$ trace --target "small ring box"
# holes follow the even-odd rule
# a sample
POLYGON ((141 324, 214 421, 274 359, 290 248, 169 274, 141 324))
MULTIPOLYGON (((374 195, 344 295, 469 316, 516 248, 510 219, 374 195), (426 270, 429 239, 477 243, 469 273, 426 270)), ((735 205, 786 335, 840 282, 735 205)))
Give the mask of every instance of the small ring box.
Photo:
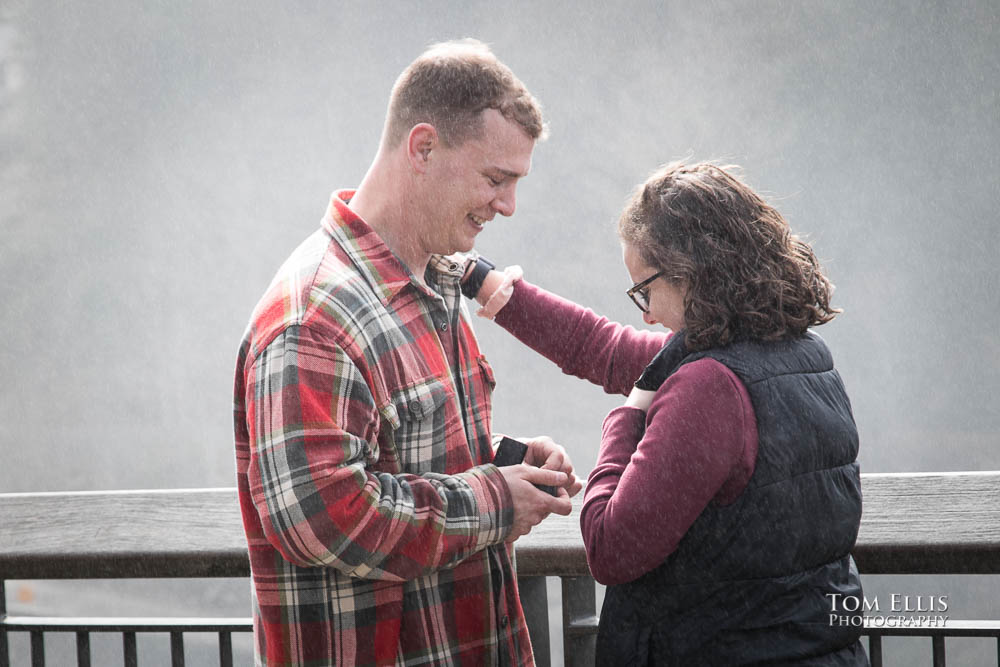
MULTIPOLYGON (((515 439, 503 436, 496 450, 493 463, 498 466, 503 466, 516 465, 522 463, 527 451, 527 445, 515 439)), ((556 487, 536 484, 537 488, 557 498, 558 494, 556 487)))

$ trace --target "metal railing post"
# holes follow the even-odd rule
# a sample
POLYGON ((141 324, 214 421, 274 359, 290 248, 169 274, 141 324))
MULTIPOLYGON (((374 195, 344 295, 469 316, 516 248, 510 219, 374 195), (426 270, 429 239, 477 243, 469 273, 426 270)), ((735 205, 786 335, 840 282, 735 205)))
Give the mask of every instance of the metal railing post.
POLYGON ((932 661, 933 667, 946 667, 945 642, 945 636, 935 635, 932 638, 933 662, 932 661))
POLYGON ((220 667, 233 667, 232 633, 228 631, 223 631, 219 633, 220 667))
POLYGON ((171 658, 171 663, 172 667, 184 667, 185 663, 184 656, 184 646, 183 633, 179 631, 170 632, 171 658))
POLYGON ((873 634, 868 636, 869 648, 869 656, 871 667, 883 667, 882 646, 881 636, 873 634))
POLYGON ((136 640, 136 632, 122 632, 123 642, 123 659, 125 667, 138 667, 136 640))
POLYGON ((45 667, 45 657, 44 634, 42 630, 34 630, 30 632, 30 647, 31 663, 32 667, 45 667))
POLYGON ((536 664, 540 667, 550 667, 551 659, 551 654, 546 577, 542 576, 535 577, 519 577, 518 582, 521 602, 527 624, 536 664))
POLYGON ((562 605, 564 648, 564 660, 567 667, 585 666, 589 667, 595 664, 596 634, 595 630, 597 625, 595 581, 590 577, 562 577, 562 605))
POLYGON ((10 667, 9 658, 9 651, 7 635, 6 616, 6 600, 5 581, 0 578, 0 667, 10 667))
POLYGON ((91 667, 90 646, 90 636, 88 632, 81 631, 76 633, 77 653, 77 667, 91 667))

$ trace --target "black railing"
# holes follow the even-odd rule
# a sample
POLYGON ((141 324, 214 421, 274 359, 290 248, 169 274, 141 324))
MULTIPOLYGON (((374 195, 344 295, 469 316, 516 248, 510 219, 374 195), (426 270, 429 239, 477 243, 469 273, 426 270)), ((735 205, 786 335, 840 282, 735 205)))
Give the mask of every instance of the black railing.
MULTIPOLYGON (((249 569, 235 491, 228 489, 119 492, 0 494, 0 593, 4 593, 3 582, 12 580, 193 577, 248 577, 249 569)), ((862 574, 1000 574, 1000 472, 863 475, 864 515, 854 554, 862 574)), ((589 573, 578 526, 579 499, 570 517, 551 517, 518 542, 518 574, 525 610, 538 664, 549 665, 551 649, 546 578, 557 577, 561 580, 562 651, 566 665, 592 665, 597 622, 595 584, 589 573)), ((45 665, 45 636, 54 632, 75 634, 77 665, 91 665, 91 636, 111 632, 121 636, 123 665, 137 665, 136 635, 169 634, 171 665, 184 665, 184 638, 187 633, 215 633, 218 638, 219 665, 233 665, 232 634, 251 632, 250 618, 57 618, 7 615, 5 594, 0 595, 0 667, 10 666, 9 634, 26 632, 30 638, 30 665, 45 665)), ((1000 619, 950 620, 940 626, 864 627, 873 666, 883 665, 883 637, 928 637, 935 667, 946 664, 946 637, 992 637, 1000 666, 1000 619)))
MULTIPOLYGON (((224 667, 233 667, 232 633, 248 633, 253 630, 250 618, 73 618, 51 617, 7 617, 4 622, 6 632, 28 632, 30 637, 30 658, 32 667, 46 665, 44 637, 46 633, 74 633, 76 638, 76 660, 78 667, 90 667, 92 663, 90 641, 92 635, 100 633, 121 634, 123 663, 127 667, 138 666, 137 634, 169 634, 171 667, 181 667, 185 664, 184 655, 184 633, 214 633, 218 635, 219 655, 219 666, 224 667)), ((9 665, 9 653, 5 650, 6 638, 0 642, 0 664, 9 665)))

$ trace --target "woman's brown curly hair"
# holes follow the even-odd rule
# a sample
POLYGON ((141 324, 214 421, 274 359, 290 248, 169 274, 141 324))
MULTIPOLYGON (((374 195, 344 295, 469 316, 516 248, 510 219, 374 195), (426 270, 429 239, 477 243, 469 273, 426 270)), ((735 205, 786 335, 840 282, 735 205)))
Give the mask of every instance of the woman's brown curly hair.
POLYGON ((650 267, 666 270, 678 284, 686 284, 685 313, 686 344, 689 350, 702 350, 744 340, 778 341, 803 334, 810 326, 824 324, 841 311, 830 306, 833 285, 825 277, 810 246, 793 235, 781 214, 723 168, 709 163, 692 164, 672 163, 657 170, 633 195, 619 219, 618 230, 622 241, 631 244, 650 267))

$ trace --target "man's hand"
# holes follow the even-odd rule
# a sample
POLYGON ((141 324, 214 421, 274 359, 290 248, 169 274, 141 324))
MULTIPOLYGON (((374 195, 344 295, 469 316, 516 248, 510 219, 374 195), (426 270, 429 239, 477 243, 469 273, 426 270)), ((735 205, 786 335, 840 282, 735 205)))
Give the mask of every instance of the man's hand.
POLYGON ((566 482, 563 484, 549 485, 562 487, 566 490, 568 497, 574 497, 582 488, 582 483, 574 474, 573 464, 564 448, 556 443, 549 436, 539 436, 529 439, 521 439, 528 447, 524 460, 525 463, 544 469, 564 472, 567 476, 566 482))
POLYGON ((571 502, 564 485, 569 483, 569 476, 564 472, 536 467, 524 463, 498 468, 505 478, 513 500, 514 523, 505 541, 512 542, 527 533, 552 512, 562 515, 569 515, 571 511, 571 502), (558 487, 558 497, 554 497, 536 488, 535 484, 547 485, 558 487))

